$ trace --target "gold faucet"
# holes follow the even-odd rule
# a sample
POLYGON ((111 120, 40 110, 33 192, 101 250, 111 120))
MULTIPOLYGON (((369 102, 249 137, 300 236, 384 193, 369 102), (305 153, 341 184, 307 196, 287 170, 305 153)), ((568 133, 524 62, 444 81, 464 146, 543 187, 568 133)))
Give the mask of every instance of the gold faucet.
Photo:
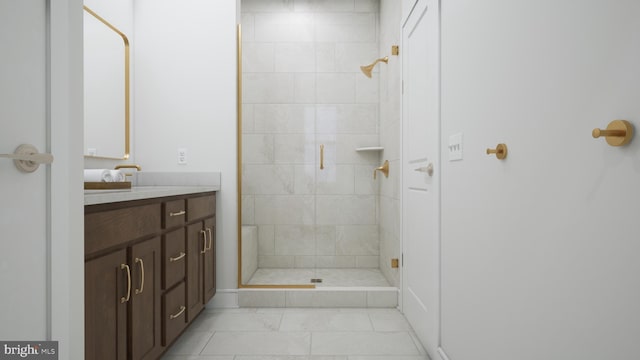
POLYGON ((116 170, 124 168, 128 168, 135 169, 138 171, 142 171, 141 166, 134 164, 122 164, 120 165, 116 165, 114 169, 116 170))

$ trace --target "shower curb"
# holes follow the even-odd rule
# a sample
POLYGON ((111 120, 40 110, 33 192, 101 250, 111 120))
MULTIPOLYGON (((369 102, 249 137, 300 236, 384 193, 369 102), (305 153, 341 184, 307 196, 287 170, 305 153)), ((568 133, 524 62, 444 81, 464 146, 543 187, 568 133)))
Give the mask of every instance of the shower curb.
POLYGON ((314 289, 267 289, 245 288, 238 289, 238 303, 240 307, 263 307, 286 308, 291 307, 298 308, 302 307, 321 308, 334 308, 338 307, 345 308, 351 307, 356 308, 396 308, 398 304, 398 289, 394 287, 318 287, 314 289))

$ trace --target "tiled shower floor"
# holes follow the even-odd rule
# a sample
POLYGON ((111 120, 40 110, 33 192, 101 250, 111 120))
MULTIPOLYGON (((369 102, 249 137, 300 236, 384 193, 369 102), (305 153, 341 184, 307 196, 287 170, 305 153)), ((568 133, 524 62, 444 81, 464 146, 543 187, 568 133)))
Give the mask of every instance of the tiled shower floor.
POLYGON ((265 269, 263 268, 256 271, 249 281, 247 285, 296 285, 311 284, 311 279, 322 279, 322 283, 315 283, 316 287, 389 287, 390 285, 386 279, 378 269, 265 269))

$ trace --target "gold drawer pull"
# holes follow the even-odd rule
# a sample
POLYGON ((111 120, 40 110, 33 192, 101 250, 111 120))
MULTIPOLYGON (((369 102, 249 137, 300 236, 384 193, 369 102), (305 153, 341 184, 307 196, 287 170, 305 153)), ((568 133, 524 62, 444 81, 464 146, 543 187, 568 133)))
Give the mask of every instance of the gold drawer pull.
POLYGON ((170 212, 169 216, 172 217, 181 216, 186 214, 186 211, 184 210, 182 210, 178 212, 173 213, 175 212, 170 212))
POLYGON ((203 246, 203 250, 200 251, 201 254, 204 254, 207 250, 207 234, 205 230, 201 230, 200 233, 203 235, 204 239, 203 246))
POLYGON ((170 257, 169 260, 170 262, 174 262, 179 260, 185 257, 187 255, 183 252, 180 252, 178 256, 176 257, 170 257))
POLYGON ((129 301, 130 300, 131 290, 131 273, 130 268, 129 266, 125 264, 121 264, 120 268, 122 270, 126 269, 127 275, 127 282, 128 280, 127 287, 127 296, 120 299, 121 303, 125 303, 129 301))
POLYGON ((206 248, 206 250, 212 250, 212 246, 213 242, 212 241, 213 237, 212 236, 212 232, 211 228, 206 228, 206 230, 208 234, 209 240, 209 244, 206 248))
POLYGON ((140 289, 136 289, 135 292, 136 295, 139 294, 143 293, 144 289, 145 275, 144 267, 144 263, 142 259, 138 258, 136 258, 135 261, 135 263, 140 263, 141 275, 140 277, 141 279, 140 283, 141 281, 140 289))
POLYGON ((175 319, 179 317, 183 314, 186 309, 186 307, 184 306, 180 306, 180 308, 179 312, 175 314, 171 314, 169 317, 170 321, 171 320, 175 319))

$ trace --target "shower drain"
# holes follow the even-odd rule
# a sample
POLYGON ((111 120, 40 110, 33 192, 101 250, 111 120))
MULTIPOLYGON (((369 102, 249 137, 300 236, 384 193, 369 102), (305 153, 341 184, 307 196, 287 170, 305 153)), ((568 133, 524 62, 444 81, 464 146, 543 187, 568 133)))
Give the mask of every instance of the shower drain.
POLYGON ((313 278, 309 281, 312 283, 322 283, 322 279, 318 278, 313 278))

